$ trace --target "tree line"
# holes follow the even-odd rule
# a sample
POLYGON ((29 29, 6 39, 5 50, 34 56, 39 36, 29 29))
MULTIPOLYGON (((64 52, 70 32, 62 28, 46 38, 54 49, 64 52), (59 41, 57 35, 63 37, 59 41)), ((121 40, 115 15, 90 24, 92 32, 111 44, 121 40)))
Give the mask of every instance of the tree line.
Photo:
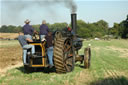
MULTIPOLYGON (((87 38, 96 38, 94 37, 102 38, 106 36, 111 36, 115 38, 128 38, 128 14, 126 18, 126 19, 119 23, 114 23, 113 27, 109 27, 107 22, 103 20, 100 20, 96 22, 92 23, 88 23, 82 20, 77 20, 77 33, 80 37, 87 38)), ((22 32, 22 26, 15 26, 11 25, 7 26, 8 25, 3 25, 2 27, 1 25, 0 32, 3 33, 13 33, 22 32)), ((51 31, 59 30, 63 30, 68 24, 65 22, 63 23, 57 23, 51 24, 47 23, 48 26, 51 31)), ((39 31, 40 24, 36 25, 32 25, 33 28, 37 31, 39 31)), ((71 26, 71 24, 69 24, 70 28, 71 26)))

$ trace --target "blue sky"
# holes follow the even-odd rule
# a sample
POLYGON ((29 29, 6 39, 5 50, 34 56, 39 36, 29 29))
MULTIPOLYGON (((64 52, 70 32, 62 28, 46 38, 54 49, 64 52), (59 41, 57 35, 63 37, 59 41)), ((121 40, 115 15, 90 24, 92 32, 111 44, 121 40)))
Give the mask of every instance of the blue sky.
MULTIPOLYGON (((31 20, 31 24, 41 24, 42 20, 46 20, 47 22, 53 24, 51 23, 60 22, 65 22, 70 23, 70 17, 71 11, 62 3, 47 3, 43 1, 45 0, 1 0, 0 3, 0 12, 1 10, 0 17, 0 25, 24 25, 25 18, 31 20), (33 2, 34 1, 42 1, 38 3, 33 2)), ((77 6, 77 19, 81 19, 85 21, 86 22, 93 23, 91 22, 96 22, 102 19, 108 22, 110 27, 113 26, 113 23, 116 22, 118 23, 125 19, 128 14, 128 0, 74 0, 77 6)))

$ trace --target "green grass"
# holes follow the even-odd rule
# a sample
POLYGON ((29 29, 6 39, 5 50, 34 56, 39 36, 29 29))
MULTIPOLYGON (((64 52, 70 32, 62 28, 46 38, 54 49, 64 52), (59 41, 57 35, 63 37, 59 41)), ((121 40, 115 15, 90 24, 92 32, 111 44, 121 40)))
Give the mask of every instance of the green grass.
POLYGON ((5 48, 9 47, 13 47, 14 46, 20 45, 18 41, 19 40, 0 40, 0 48, 4 48, 5 46, 5 48))
POLYGON ((91 68, 89 69, 84 69, 79 66, 79 61, 76 65, 74 71, 66 74, 58 74, 54 72, 50 73, 41 72, 37 72, 29 73, 30 74, 25 73, 23 67, 19 67, 14 69, 9 70, 5 76, 0 78, 0 84, 5 85, 44 85, 128 85, 128 57, 121 57, 122 53, 123 54, 125 53, 118 52, 121 50, 114 50, 108 47, 114 47, 124 49, 128 49, 128 40, 114 40, 106 41, 100 40, 98 41, 92 40, 88 41, 84 41, 83 44, 83 48, 78 52, 81 54, 83 53, 83 49, 89 45, 87 44, 91 44, 92 57, 91 64, 91 68))
POLYGON ((18 68, 14 69, 8 71, 8 72, 4 78, 3 76, 0 80, 0 83, 11 85, 18 85, 16 84, 21 85, 43 85, 41 84, 46 85, 56 85, 65 84, 63 83, 67 80, 72 83, 74 81, 74 77, 76 74, 77 72, 78 74, 81 69, 82 71, 82 68, 78 68, 78 67, 72 72, 65 74, 57 74, 54 72, 55 73, 50 73, 36 72, 30 73, 28 74, 21 71, 23 71, 23 67, 18 68))

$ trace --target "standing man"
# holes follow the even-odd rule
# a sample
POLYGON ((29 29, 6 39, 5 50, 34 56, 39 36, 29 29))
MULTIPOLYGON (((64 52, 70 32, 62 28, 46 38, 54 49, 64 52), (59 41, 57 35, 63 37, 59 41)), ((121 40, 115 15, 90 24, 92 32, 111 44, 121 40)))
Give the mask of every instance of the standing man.
POLYGON ((23 58, 22 56, 24 65, 27 65, 28 63, 26 61, 27 50, 31 48, 31 51, 33 55, 35 52, 35 46, 34 45, 30 45, 26 42, 33 42, 30 38, 26 38, 23 34, 22 36, 20 32, 19 35, 18 40, 20 44, 23 49, 23 58))
POLYGON ((54 66, 53 61, 53 39, 52 32, 48 32, 48 33, 45 38, 46 38, 47 46, 47 53, 50 67, 51 68, 54 66))
POLYGON ((40 39, 41 41, 44 37, 45 39, 46 34, 47 35, 49 31, 48 25, 47 27, 46 22, 44 19, 42 22, 42 25, 40 27, 40 39))
POLYGON ((28 19, 25 21, 25 25, 23 27, 23 32, 26 38, 30 38, 32 41, 32 35, 34 32, 34 28, 33 30, 32 26, 29 25, 30 21, 28 19))

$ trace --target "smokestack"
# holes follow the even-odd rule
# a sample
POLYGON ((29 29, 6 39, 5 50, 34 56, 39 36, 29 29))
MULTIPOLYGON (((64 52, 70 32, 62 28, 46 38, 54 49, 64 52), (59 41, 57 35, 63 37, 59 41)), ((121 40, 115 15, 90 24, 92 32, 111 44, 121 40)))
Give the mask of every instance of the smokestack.
POLYGON ((76 13, 72 13, 71 16, 71 23, 72 29, 75 34, 77 34, 77 14, 76 13))

